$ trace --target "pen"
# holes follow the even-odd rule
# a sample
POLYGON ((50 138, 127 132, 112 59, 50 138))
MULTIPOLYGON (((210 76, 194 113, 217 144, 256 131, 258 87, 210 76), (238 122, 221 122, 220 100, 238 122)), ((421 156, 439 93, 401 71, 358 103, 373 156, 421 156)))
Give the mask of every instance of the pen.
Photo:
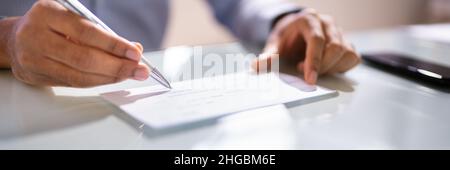
MULTIPOLYGON (((112 34, 117 35, 116 33, 103 22, 88 9, 82 4, 77 0, 55 0, 69 10, 79 15, 95 24, 96 24, 112 34)), ((166 87, 171 89, 172 88, 170 84, 164 76, 154 67, 142 56, 141 55, 141 60, 147 65, 151 68, 151 77, 162 85, 166 87)))

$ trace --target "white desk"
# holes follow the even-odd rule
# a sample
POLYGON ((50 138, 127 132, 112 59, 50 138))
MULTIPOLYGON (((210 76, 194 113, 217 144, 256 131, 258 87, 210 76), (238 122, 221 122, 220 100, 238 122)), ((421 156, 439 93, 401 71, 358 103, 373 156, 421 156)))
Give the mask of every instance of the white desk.
MULTIPOLYGON (((363 64, 343 76, 327 77, 320 80, 319 85, 340 91, 339 97, 287 109, 275 107, 263 113, 258 112, 238 114, 224 118, 215 123, 195 128, 186 128, 182 131, 156 134, 100 98, 98 94, 102 92, 147 85, 153 83, 128 81, 123 83, 90 89, 42 88, 27 86, 14 79, 8 71, 0 71, 0 149, 450 149, 450 94, 378 70, 363 64)), ((358 48, 364 51, 383 49, 399 50, 450 61, 450 48, 429 43, 417 42, 388 31, 354 34, 349 36, 358 48)), ((206 46, 203 52, 232 53, 243 51, 238 44, 206 46)), ((147 55, 158 67, 162 67, 162 52, 155 52, 147 55)), ((188 55, 178 51, 176 55, 188 55)))

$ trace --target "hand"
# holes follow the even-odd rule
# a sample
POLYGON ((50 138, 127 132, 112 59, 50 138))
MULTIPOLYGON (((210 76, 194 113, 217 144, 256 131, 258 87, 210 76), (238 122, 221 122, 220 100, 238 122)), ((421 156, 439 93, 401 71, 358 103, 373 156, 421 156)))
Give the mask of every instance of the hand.
POLYGON ((130 78, 137 80, 144 80, 148 78, 149 74, 149 68, 144 65, 139 63, 142 52, 142 46, 130 42, 120 37, 110 34, 99 27, 71 12, 66 9, 57 2, 50 0, 39 0, 33 6, 24 16, 17 19, 11 32, 7 46, 9 50, 8 54, 11 68, 15 77, 24 82, 34 85, 55 86, 87 87, 115 83, 130 78))
POLYGON ((279 59, 285 60, 296 65, 297 69, 303 74, 307 83, 311 84, 315 84, 319 75, 341 73, 348 71, 360 62, 360 57, 355 51, 351 44, 345 41, 341 31, 335 24, 333 19, 329 16, 316 14, 315 10, 310 9, 306 9, 299 13, 290 14, 280 19, 276 24, 273 31, 270 36, 264 49, 264 54, 253 63, 253 67, 257 70, 270 69, 270 64, 272 60, 279 59))

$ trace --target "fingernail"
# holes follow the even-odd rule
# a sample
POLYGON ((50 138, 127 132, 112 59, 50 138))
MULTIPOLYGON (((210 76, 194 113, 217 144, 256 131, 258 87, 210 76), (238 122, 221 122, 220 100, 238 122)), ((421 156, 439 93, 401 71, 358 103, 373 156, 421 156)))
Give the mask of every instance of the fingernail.
POLYGON ((125 55, 126 55, 127 58, 137 61, 139 61, 140 55, 140 53, 139 53, 134 50, 127 50, 125 55))
POLYGON ((310 71, 310 73, 309 73, 307 82, 312 85, 316 84, 317 79, 318 75, 318 74, 317 72, 313 70, 314 71, 310 71))
POLYGON ((137 68, 134 72, 133 78, 136 80, 142 81, 148 79, 149 75, 149 71, 148 73, 147 69, 143 68, 137 68))
POLYGON ((135 45, 135 47, 136 45, 139 49, 141 53, 143 51, 143 47, 141 43, 137 42, 133 42, 135 45))

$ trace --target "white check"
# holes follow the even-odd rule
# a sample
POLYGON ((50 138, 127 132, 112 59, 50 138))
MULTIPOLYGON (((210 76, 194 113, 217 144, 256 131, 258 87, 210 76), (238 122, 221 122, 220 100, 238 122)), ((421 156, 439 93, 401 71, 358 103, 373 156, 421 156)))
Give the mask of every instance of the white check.
POLYGON ((273 73, 258 75, 247 73, 238 73, 222 76, 218 76, 174 83, 170 91, 160 85, 119 91, 102 94, 103 98, 109 101, 136 119, 155 129, 171 127, 189 123, 218 118, 229 114, 272 105, 296 102, 303 103, 326 98, 336 96, 337 92, 318 87, 313 87, 313 89, 300 79, 292 76, 283 75, 283 81, 277 75, 273 73))

